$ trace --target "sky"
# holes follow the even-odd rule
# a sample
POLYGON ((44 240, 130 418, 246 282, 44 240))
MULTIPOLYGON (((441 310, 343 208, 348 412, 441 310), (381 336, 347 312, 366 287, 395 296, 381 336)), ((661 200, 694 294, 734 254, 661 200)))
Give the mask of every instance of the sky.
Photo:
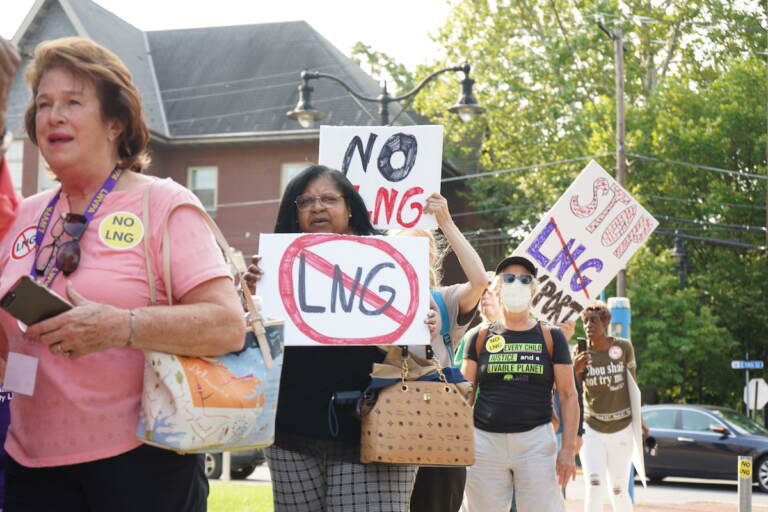
MULTIPOLYGON (((94 0, 100 5, 141 30, 155 30, 264 23, 283 21, 305 20, 344 53, 350 55, 352 46, 359 41, 390 55, 411 69, 418 64, 432 63, 439 58, 439 48, 429 39, 443 24, 449 12, 448 0, 389 0, 378 2, 370 0, 165 0, 94 0)), ((34 3, 34 0, 0 0, 0 36, 10 40, 34 3)))

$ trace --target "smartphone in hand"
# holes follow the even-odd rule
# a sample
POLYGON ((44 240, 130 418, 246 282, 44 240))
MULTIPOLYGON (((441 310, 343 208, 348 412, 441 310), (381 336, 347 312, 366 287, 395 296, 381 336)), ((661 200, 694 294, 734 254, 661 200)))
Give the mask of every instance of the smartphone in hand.
POLYGON ((586 351, 587 349, 587 342, 586 338, 582 337, 578 337, 577 340, 577 353, 581 353, 586 351))
POLYGON ((34 280, 27 274, 18 279, 12 287, 0 300, 0 306, 10 314, 28 326, 69 310, 73 308, 73 305, 48 288, 34 280))

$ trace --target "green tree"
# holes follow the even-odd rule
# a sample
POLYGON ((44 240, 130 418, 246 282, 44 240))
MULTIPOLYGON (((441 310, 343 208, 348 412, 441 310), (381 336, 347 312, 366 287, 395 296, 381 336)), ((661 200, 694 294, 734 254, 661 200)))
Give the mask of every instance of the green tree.
POLYGON ((528 0, 452 0, 452 13, 435 38, 445 49, 446 61, 413 71, 415 81, 440 67, 469 61, 476 84, 476 95, 487 111, 480 119, 465 125, 443 110, 456 99, 455 77, 444 77, 413 102, 414 109, 446 127, 445 152, 448 159, 475 163, 464 170, 489 173, 489 177, 468 181, 472 209, 485 211, 478 226, 508 229, 512 236, 474 240, 479 248, 494 243, 495 255, 514 247, 567 187, 586 162, 582 161, 493 176, 493 171, 604 154, 596 160, 613 173, 615 142, 614 44, 597 26, 598 21, 613 32, 621 28, 624 37, 627 149, 631 156, 627 188, 662 222, 659 228, 629 265, 629 292, 634 311, 633 338, 638 347, 641 386, 657 389, 661 400, 700 400, 737 406, 741 389, 740 377, 729 369, 728 362, 750 352, 750 358, 768 359, 768 259, 767 252, 707 244, 706 239, 727 239, 750 246, 766 245, 765 232, 753 228, 765 225, 765 181, 746 176, 715 172, 669 162, 686 162, 766 176, 768 78, 766 61, 768 5, 765 1, 674 0, 549 0, 541 3, 528 0), (677 290, 676 262, 668 256, 675 234, 702 239, 685 241, 689 254, 688 288, 677 290))

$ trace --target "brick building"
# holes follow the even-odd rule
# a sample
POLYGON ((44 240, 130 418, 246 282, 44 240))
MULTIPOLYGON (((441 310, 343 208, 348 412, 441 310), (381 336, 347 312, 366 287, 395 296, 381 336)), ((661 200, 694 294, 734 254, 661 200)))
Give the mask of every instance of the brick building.
MULTIPOLYGON (((143 32, 89 0, 37 0, 12 40, 22 52, 22 72, 38 42, 66 36, 84 36, 114 51, 129 67, 142 94, 146 118, 151 131, 152 174, 172 178, 196 192, 233 246, 247 254, 257 251, 258 233, 272 231, 282 188, 296 172, 317 161, 319 129, 305 129, 284 115, 297 104, 300 71, 308 68, 335 75, 366 96, 378 96, 379 84, 304 21, 295 22, 143 32)), ((9 102, 8 125, 17 137, 7 156, 15 182, 25 197, 54 185, 36 148, 23 132, 23 113, 31 97, 20 72, 14 79, 9 102)), ((360 103, 335 83, 324 82, 315 87, 313 105, 327 114, 323 124, 340 125, 378 125, 378 105, 360 103)), ((397 124, 416 124, 414 117, 393 103, 390 111, 397 124)), ((446 162, 443 166, 444 177, 457 172, 446 162)), ((443 192, 455 197, 455 188, 443 192)))

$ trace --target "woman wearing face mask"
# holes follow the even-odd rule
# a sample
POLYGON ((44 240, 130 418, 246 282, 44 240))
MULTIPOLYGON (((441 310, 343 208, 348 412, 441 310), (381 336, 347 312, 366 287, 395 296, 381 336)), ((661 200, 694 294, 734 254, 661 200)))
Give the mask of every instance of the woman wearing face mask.
POLYGON ((474 411, 476 462, 468 471, 466 487, 467 507, 468 512, 508 512, 514 494, 519 512, 563 512, 565 505, 560 488, 575 477, 575 447, 579 413, 570 354, 566 340, 559 329, 541 324, 530 316, 530 303, 536 292, 536 266, 524 257, 513 256, 504 259, 496 268, 497 280, 496 285, 501 303, 501 318, 467 342, 462 369, 466 378, 478 387, 474 411), (563 431, 563 444, 558 454, 552 423, 552 389, 555 384, 561 405, 563 431), (547 339, 546 330, 551 334, 551 345, 547 339))

